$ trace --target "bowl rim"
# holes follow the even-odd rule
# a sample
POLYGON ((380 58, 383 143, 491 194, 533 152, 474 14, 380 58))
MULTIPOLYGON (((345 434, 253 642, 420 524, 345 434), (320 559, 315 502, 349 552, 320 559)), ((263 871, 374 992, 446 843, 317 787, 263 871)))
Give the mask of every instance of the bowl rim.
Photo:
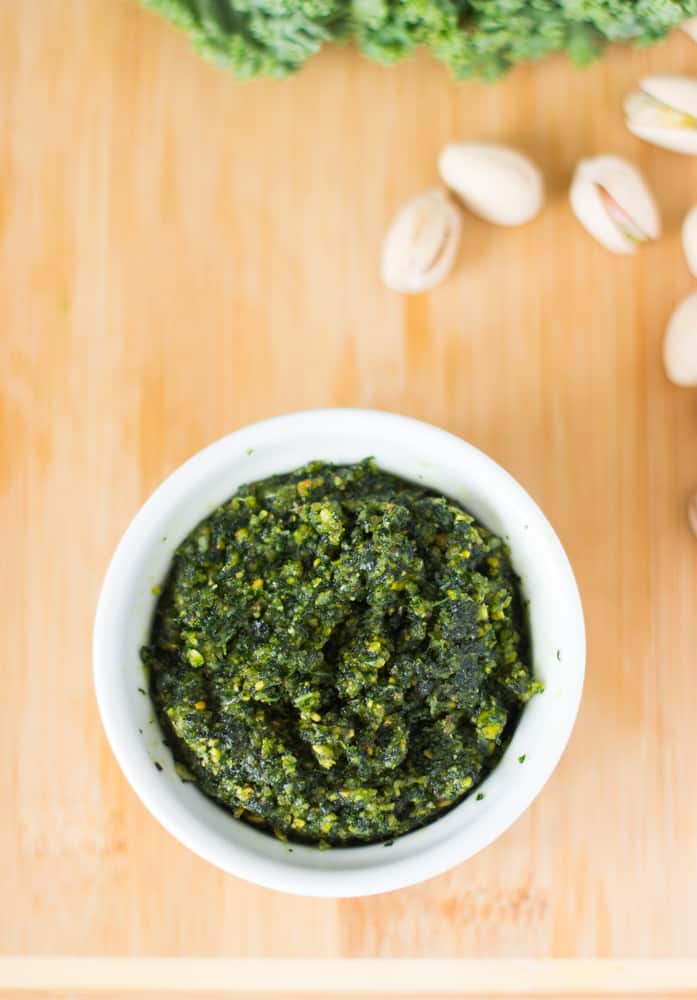
MULTIPOLYGON (((505 832, 533 802, 555 769, 568 743, 581 701, 585 671, 585 625, 580 595, 568 557, 548 520, 524 488, 489 456, 454 434, 435 425, 386 411, 356 408, 320 408, 284 414, 240 427, 201 449, 171 472, 138 509, 119 541, 108 566, 97 603, 93 635, 93 674, 97 704, 107 739, 125 777, 150 814, 182 844, 220 869, 258 885, 299 895, 335 898, 370 895, 402 888, 436 876, 476 854, 505 832), (269 438, 314 424, 318 427, 337 421, 369 421, 385 434, 410 432, 454 450, 485 469, 522 502, 530 519, 534 517, 563 579, 573 633, 571 641, 575 652, 571 692, 563 715, 554 728, 544 761, 537 763, 534 780, 525 779, 489 805, 479 820, 470 820, 466 838, 458 837, 457 815, 469 798, 425 827, 398 838, 395 844, 410 841, 415 850, 400 857, 385 853, 376 861, 376 852, 384 850, 382 844, 337 848, 325 853, 336 863, 330 870, 316 866, 317 848, 293 846, 294 860, 271 858, 230 840, 212 823, 209 827, 190 810, 184 809, 154 779, 154 768, 144 769, 141 755, 135 753, 130 714, 114 694, 120 659, 109 651, 113 635, 112 607, 133 587, 132 551, 150 539, 159 509, 173 506, 183 487, 217 461, 230 461, 230 449, 250 439, 269 438)), ((239 838, 255 837, 278 844, 270 836, 233 819, 248 832, 235 831, 239 838)), ((215 811, 228 820, 230 815, 207 800, 215 811)))

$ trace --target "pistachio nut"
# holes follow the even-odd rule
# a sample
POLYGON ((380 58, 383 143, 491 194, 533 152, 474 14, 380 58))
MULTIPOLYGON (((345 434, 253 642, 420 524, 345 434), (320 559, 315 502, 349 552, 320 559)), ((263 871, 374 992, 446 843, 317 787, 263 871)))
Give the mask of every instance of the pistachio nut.
POLYGON ((695 205, 687 214, 683 222, 682 229, 682 237, 684 252, 690 272, 697 278, 697 205, 695 205))
POLYGON ((384 283, 393 290, 406 293, 419 293, 432 288, 446 277, 453 266, 460 237, 461 224, 459 211, 445 191, 434 187, 418 195, 406 203, 397 214, 388 232, 383 245, 381 270, 384 283))
POLYGON ((679 304, 671 318, 664 338, 663 357, 666 374, 671 381, 682 386, 697 386, 697 292, 694 292, 679 304))
POLYGON ((444 182, 462 201, 469 210, 487 221, 503 226, 516 226, 527 222, 540 212, 544 200, 544 185, 541 172, 533 162, 521 153, 504 146, 473 142, 446 145, 439 156, 439 171, 444 182))
POLYGON ((697 41, 697 17, 693 17, 686 21, 680 26, 685 33, 695 41, 697 41))
POLYGON ((697 536, 697 492, 694 492, 688 500, 688 522, 695 536, 697 536))
POLYGON ((659 146, 676 152, 697 155, 697 79, 687 76, 648 76, 641 81, 639 90, 629 95, 624 104, 626 122, 630 131, 638 137, 659 146))
POLYGON ((603 155, 579 162, 574 174, 570 191, 570 202, 575 215, 587 231, 606 248, 618 254, 634 254, 641 243, 657 239, 660 233, 660 218, 655 201, 641 174, 631 163, 612 155, 603 155))

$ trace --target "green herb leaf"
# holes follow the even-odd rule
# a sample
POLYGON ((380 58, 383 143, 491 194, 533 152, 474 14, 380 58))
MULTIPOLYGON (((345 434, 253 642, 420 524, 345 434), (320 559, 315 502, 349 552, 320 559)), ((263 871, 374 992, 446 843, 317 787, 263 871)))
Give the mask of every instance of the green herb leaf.
POLYGON ((189 36, 195 48, 205 57, 230 69, 240 80, 262 75, 282 78, 300 68, 324 43, 352 36, 368 57, 389 64, 412 53, 417 46, 427 46, 460 79, 475 76, 494 81, 519 61, 537 60, 554 51, 565 50, 577 65, 586 65, 600 54, 607 41, 632 41, 643 45, 663 37, 667 32, 697 12, 697 0, 141 0, 146 6, 168 19, 189 36))

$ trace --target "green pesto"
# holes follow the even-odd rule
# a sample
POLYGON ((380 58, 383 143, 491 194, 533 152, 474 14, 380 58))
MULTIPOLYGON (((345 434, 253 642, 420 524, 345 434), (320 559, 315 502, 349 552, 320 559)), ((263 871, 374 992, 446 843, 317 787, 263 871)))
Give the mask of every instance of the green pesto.
POLYGON ((381 471, 372 460, 341 467, 315 462, 293 472, 246 485, 195 528, 177 550, 157 604, 149 643, 142 652, 157 713, 176 760, 199 788, 237 816, 286 837, 323 846, 387 840, 430 822, 478 787, 508 745, 523 704, 541 687, 532 674, 524 604, 505 543, 452 501, 381 471))

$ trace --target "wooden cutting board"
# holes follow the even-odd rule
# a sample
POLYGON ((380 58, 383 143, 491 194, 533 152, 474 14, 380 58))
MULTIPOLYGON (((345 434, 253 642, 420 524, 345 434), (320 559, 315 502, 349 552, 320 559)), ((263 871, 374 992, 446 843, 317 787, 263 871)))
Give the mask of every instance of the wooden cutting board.
POLYGON ((583 74, 558 57, 517 71, 497 87, 456 83, 426 54, 390 70, 369 63, 349 47, 325 52, 292 81, 240 84, 196 57, 176 31, 129 0, 0 0, 0 284, 1 322, 0 499, 2 632, 0 953, 26 955, 358 957, 694 957, 697 953, 697 542, 686 527, 685 500, 697 484, 697 393, 669 385, 660 367, 661 338, 672 307, 694 287, 680 252, 679 221, 697 197, 697 161, 641 145, 622 126, 621 99, 646 72, 697 72, 697 47, 680 34, 644 53, 619 48, 583 74), (560 534, 578 576, 589 627, 588 679, 579 721, 563 762, 533 808, 491 848, 447 875, 393 895, 343 902, 296 899, 253 887, 217 871, 182 848, 146 812, 120 774, 102 733, 91 686, 90 634, 97 593, 111 552, 135 511, 160 480, 198 448, 249 421, 292 410, 335 404, 382 408, 433 421, 472 442, 505 466, 536 498, 560 534), (468 217, 458 267, 448 282, 428 296, 404 299, 382 288, 377 272, 381 235, 402 200, 437 181, 435 162, 442 143, 462 136, 515 143, 538 159, 548 179, 549 203, 539 220, 507 232, 468 217), (615 258, 588 238, 571 215, 565 192, 576 160, 603 151, 626 155, 643 167, 663 207, 665 236, 632 259, 615 258))

